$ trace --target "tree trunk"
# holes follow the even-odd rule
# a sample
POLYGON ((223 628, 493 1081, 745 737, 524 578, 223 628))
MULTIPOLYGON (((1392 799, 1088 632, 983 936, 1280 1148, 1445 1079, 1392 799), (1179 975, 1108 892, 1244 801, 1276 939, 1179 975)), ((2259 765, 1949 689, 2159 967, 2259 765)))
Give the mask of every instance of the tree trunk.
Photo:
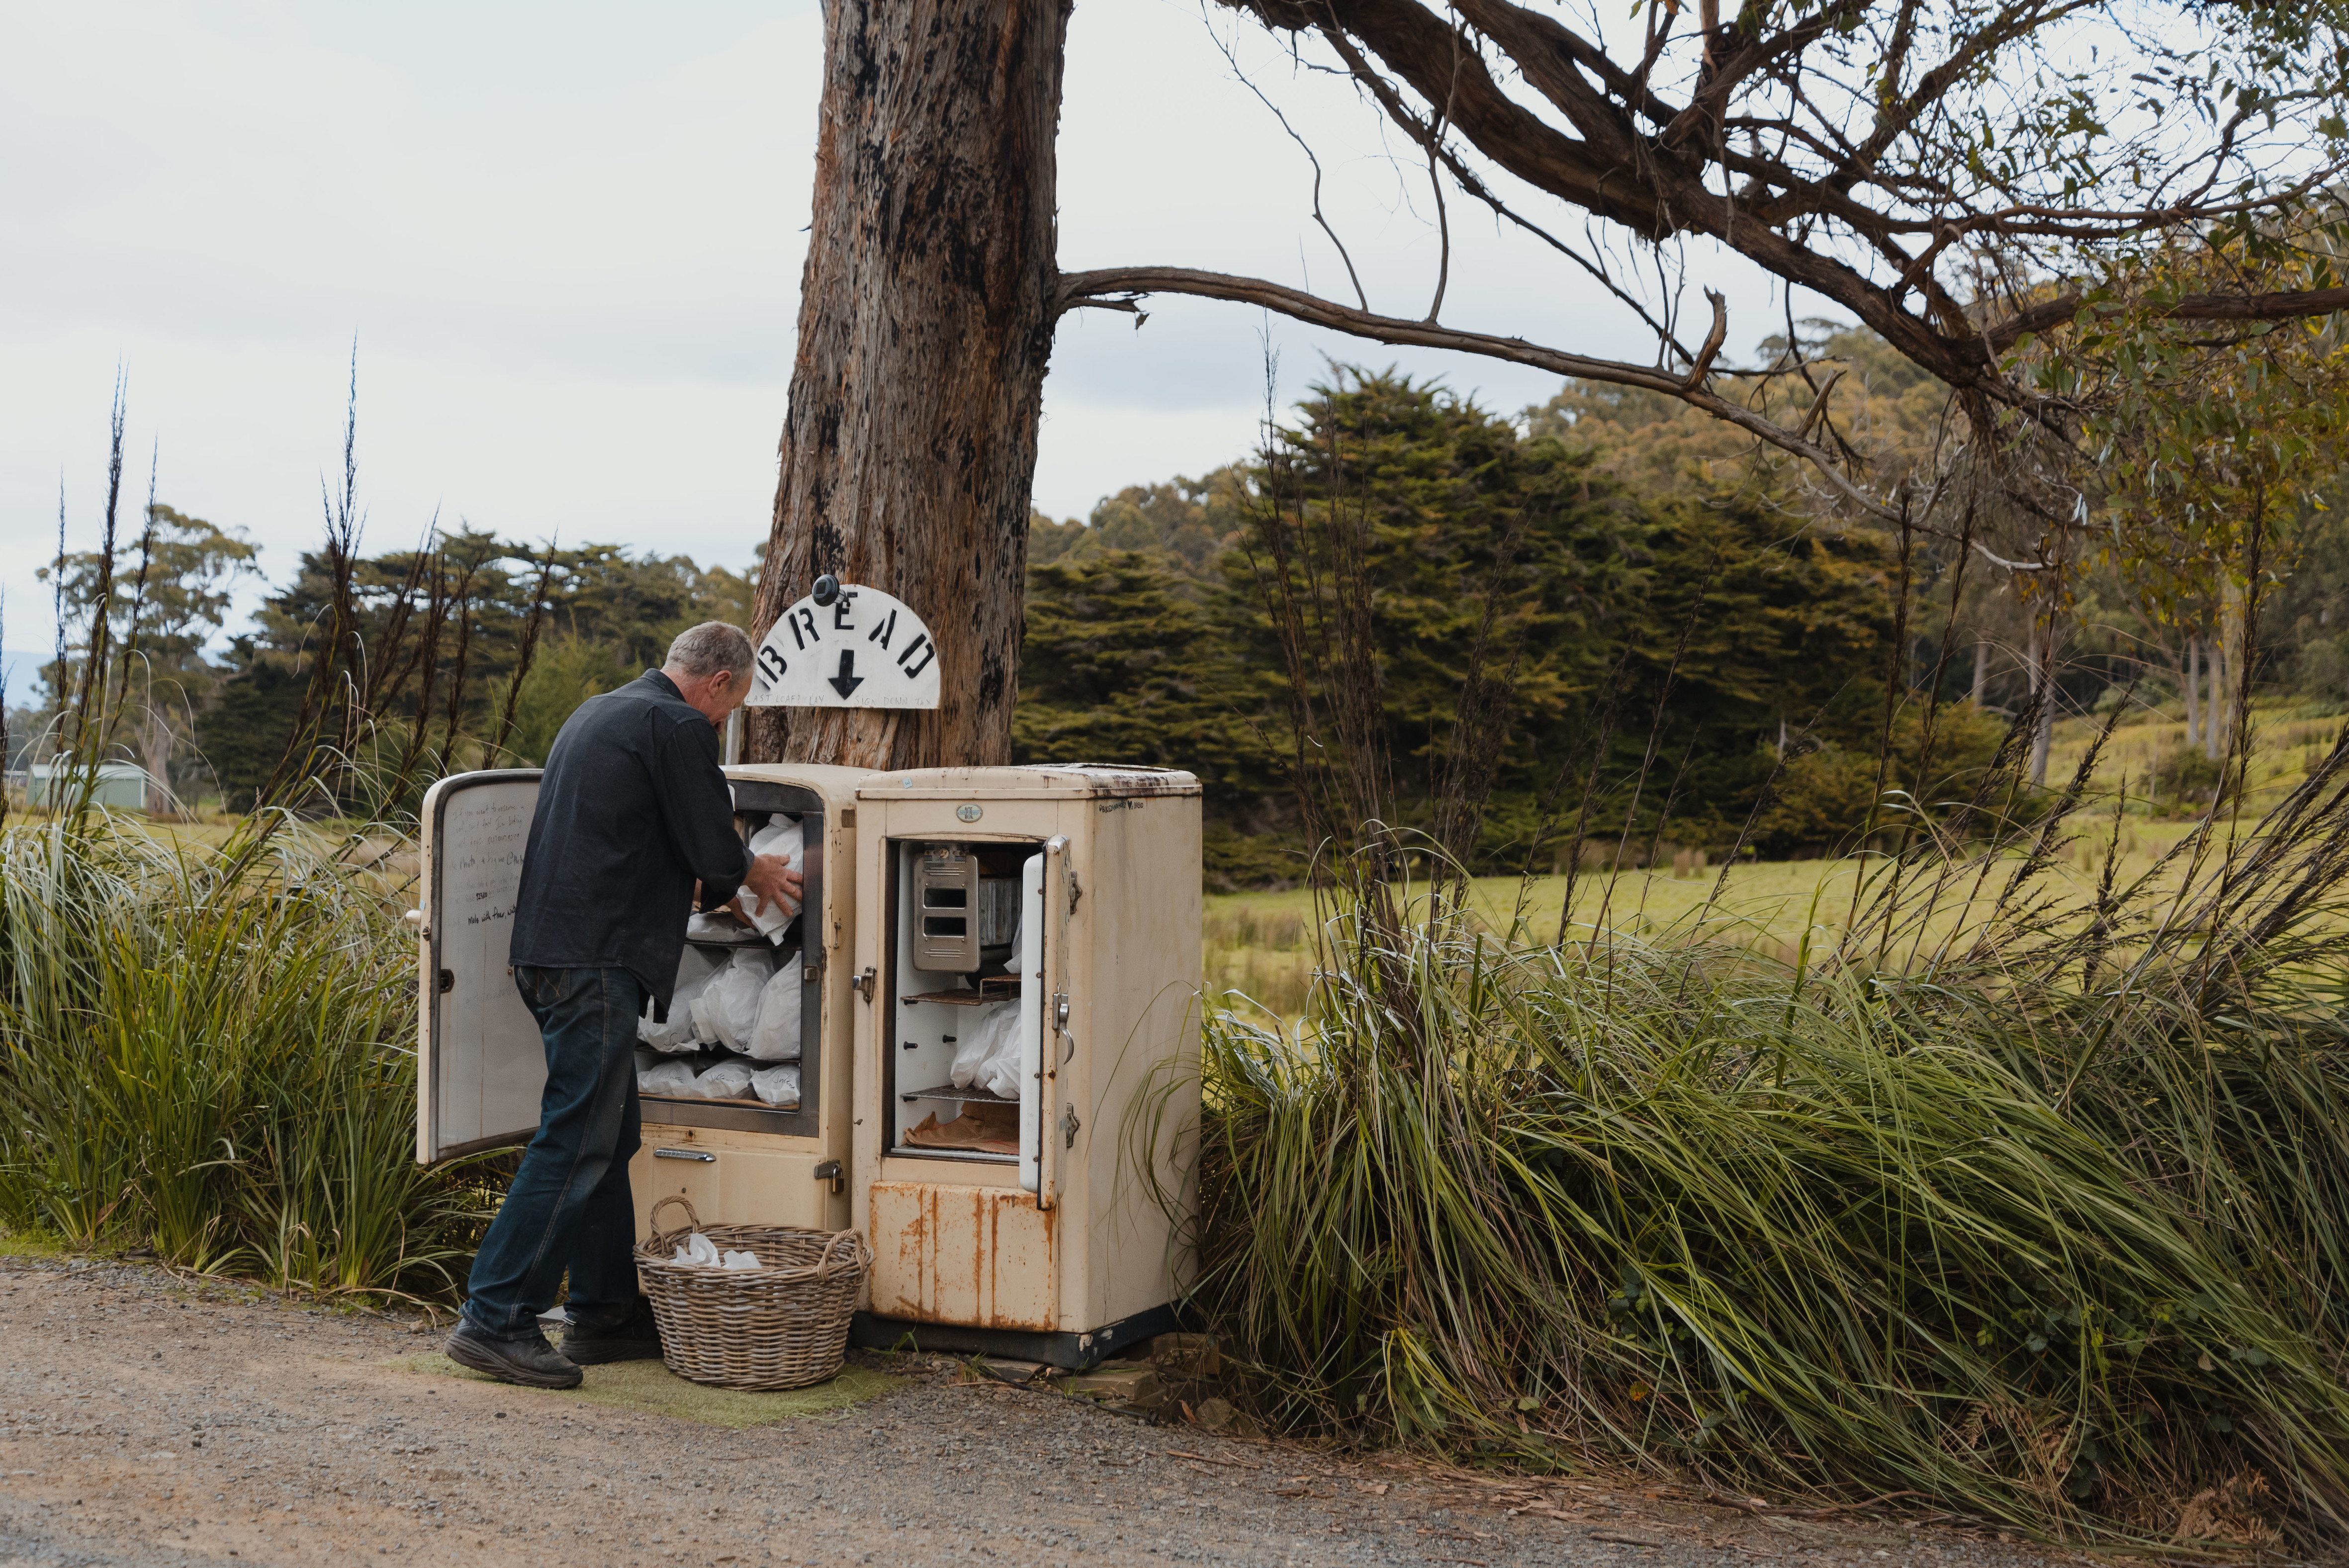
POLYGON ((2219 632, 2209 639, 2207 662, 2209 684, 2203 718, 2205 756, 2216 760, 2223 755, 2228 741, 2230 727, 2228 687, 2230 663, 2223 616, 2219 632))
POLYGON ((2189 634, 2186 643, 2181 686, 2185 713, 2185 741, 2189 748, 2199 743, 2200 725, 2199 696, 2201 645, 2199 634, 2189 634))
POLYGON ((1978 709, 1985 705, 1990 663, 1991 644, 1987 634, 1978 633, 1973 653, 1973 665, 1971 700, 1978 709))
POLYGON ((2031 633, 2032 691, 2038 703, 2029 761, 2029 780, 2034 786, 2044 785, 2052 744, 2052 732, 2056 699, 2054 688, 2054 627, 2051 617, 2044 624, 2034 625, 2031 633))
POLYGON ((1056 140, 1068 4, 1063 0, 947 0, 916 8, 866 0, 830 0, 812 229, 769 551, 761 568, 754 634, 761 634, 824 573, 896 594, 928 622, 939 648, 942 703, 936 711, 760 708, 750 725, 750 757, 888 768, 1006 762, 1018 677, 1027 532, 1040 399, 1054 325, 1056 140))

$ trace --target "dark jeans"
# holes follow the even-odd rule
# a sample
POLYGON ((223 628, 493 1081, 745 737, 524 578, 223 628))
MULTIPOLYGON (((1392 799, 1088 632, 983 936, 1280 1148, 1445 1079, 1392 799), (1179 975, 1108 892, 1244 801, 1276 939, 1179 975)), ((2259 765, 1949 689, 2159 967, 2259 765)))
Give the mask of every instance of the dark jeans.
POLYGON ((640 1146, 640 1112, 633 1059, 643 986, 626 968, 547 968, 516 965, 516 985, 542 1030, 548 1070, 540 1128, 473 1263, 463 1315, 476 1328, 496 1338, 523 1338, 537 1331, 537 1315, 552 1306, 566 1269, 570 1277, 569 1310, 575 1320, 595 1323, 616 1319, 632 1308, 639 1293, 633 1258, 634 1215, 627 1162, 640 1146))

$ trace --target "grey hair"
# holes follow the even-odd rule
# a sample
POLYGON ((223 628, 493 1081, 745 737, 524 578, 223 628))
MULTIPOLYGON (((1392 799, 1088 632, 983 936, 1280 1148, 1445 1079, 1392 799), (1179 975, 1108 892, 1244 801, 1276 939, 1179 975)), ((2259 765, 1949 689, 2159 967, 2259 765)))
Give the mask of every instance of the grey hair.
POLYGON ((728 623, 714 621, 698 624, 680 634, 670 645, 665 663, 698 678, 710 676, 723 670, 732 672, 737 685, 745 684, 753 661, 754 650, 751 641, 742 630, 728 623))

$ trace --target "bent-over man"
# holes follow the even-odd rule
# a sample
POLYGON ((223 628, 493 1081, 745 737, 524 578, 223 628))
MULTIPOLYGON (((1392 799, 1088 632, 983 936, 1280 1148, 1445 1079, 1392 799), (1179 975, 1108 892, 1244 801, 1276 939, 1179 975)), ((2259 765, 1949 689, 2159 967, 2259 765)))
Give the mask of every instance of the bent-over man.
POLYGON ((641 1013, 666 1017, 695 899, 707 910, 748 897, 801 896, 801 880, 781 856, 751 856, 736 830, 716 732, 747 694, 754 648, 741 629, 711 621, 678 636, 662 668, 583 704, 562 728, 546 764, 525 851, 510 955, 516 984, 542 1031, 548 1070, 539 1129, 474 1262, 460 1320, 445 1348, 458 1363, 511 1383, 560 1388, 581 1382, 580 1365, 658 1357, 659 1336, 636 1280, 629 1161, 639 1146, 640 1115, 633 1054, 641 1013), (559 1352, 538 1329, 567 1271, 571 1327, 559 1352))

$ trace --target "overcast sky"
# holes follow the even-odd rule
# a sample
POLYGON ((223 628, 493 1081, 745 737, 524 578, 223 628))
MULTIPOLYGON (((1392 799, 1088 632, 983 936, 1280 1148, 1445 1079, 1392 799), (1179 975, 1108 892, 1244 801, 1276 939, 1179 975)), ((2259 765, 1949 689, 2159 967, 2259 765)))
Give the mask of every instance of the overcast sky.
MULTIPOLYGON (((33 573, 53 553, 61 485, 70 544, 87 545, 100 517, 109 401, 119 366, 128 379, 132 520, 156 450, 160 500, 249 533, 277 576, 316 535, 320 474, 336 461, 352 345, 358 350, 360 481, 373 548, 409 542, 438 515, 531 540, 609 541, 740 566, 766 531, 792 345, 820 78, 820 14, 812 0, 328 3, 0 0, 0 568, 10 649, 44 648, 52 634, 47 592, 33 573)), ((1216 46, 1219 35, 1323 157, 1325 208, 1352 250, 1374 309, 1414 317, 1427 310, 1439 253, 1424 178, 1398 163, 1378 120, 1342 82, 1292 69, 1273 39, 1188 0, 1079 0, 1071 25, 1060 151, 1062 266, 1175 263, 1345 292, 1337 254, 1309 220, 1311 168, 1216 46)), ((1409 366, 1510 412, 1555 392, 1553 378, 1492 362, 1361 345, 1226 304, 1160 299, 1142 329, 1110 313, 1077 312, 1062 324, 1047 387, 1036 502, 1055 516, 1084 515, 1102 494, 1241 458, 1260 418, 1268 332, 1288 400, 1333 356, 1409 366)), ((1447 323, 1643 360, 1653 349, 1633 320, 1568 266, 1495 227, 1455 192, 1447 323)), ((1694 256, 1702 275, 1732 290, 1733 352, 1770 333, 1781 309, 1751 273, 1694 256)))

